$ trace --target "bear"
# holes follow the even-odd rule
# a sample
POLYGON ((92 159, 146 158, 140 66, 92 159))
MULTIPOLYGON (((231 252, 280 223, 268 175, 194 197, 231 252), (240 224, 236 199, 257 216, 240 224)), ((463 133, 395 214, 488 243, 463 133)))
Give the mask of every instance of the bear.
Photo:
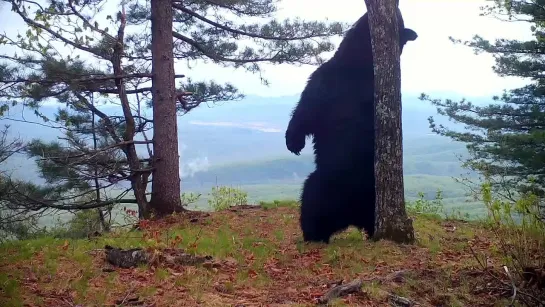
MULTIPOLYGON (((311 74, 296 106, 293 111, 285 134, 286 146, 289 151, 297 155, 304 149, 306 136, 312 136, 316 168, 304 181, 300 198, 301 206, 300 225, 303 232, 304 241, 319 241, 328 243, 331 235, 352 225, 364 230, 371 238, 374 234, 375 200, 374 154, 374 70, 368 16, 366 12, 346 34, 332 58, 322 64, 311 74), (367 198, 368 205, 362 205, 362 196, 367 198)), ((405 27, 401 13, 398 9, 400 51, 407 42, 416 40, 417 36, 415 31, 405 27)))

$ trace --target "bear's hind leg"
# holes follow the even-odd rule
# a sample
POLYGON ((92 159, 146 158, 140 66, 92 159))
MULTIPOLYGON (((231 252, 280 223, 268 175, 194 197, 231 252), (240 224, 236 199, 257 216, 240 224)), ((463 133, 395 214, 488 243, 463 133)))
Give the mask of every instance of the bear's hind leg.
POLYGON ((336 203, 331 202, 334 200, 333 190, 328 183, 327 176, 317 171, 315 171, 309 175, 305 181, 301 195, 301 207, 300 224, 303 234, 304 241, 329 243, 331 236, 337 231, 342 228, 336 215, 340 211, 336 207, 336 203))

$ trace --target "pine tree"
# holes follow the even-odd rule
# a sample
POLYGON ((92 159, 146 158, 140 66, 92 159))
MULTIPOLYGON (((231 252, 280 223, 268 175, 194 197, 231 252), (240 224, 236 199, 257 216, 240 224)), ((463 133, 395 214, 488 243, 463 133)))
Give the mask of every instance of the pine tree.
MULTIPOLYGON (((0 34, 0 44, 16 49, 16 53, 6 52, 0 55, 0 101, 7 101, 0 110, 6 110, 10 104, 22 104, 39 112, 41 103, 52 100, 97 116, 108 133, 109 143, 100 144, 97 150, 103 152, 107 146, 113 146, 122 154, 127 173, 122 179, 129 181, 135 199, 117 199, 117 202, 138 202, 140 217, 147 217, 152 211, 146 195, 146 187, 156 180, 170 183, 163 186, 163 193, 167 188, 169 195, 179 195, 179 171, 172 168, 178 158, 177 148, 168 142, 176 135, 172 107, 160 108, 151 120, 141 113, 141 104, 153 107, 152 68, 152 43, 150 29, 151 16, 149 2, 136 0, 127 2, 120 12, 102 12, 103 0, 92 1, 70 0, 65 1, 49 0, 42 5, 34 1, 2 0, 11 5, 13 13, 20 17, 28 26, 24 35, 0 34), (154 119, 165 117, 170 124, 151 140, 145 133, 155 126, 154 119), (152 144, 168 147, 157 160, 164 166, 154 165, 154 150, 136 146, 152 144), (100 108, 105 103, 118 104, 122 115, 113 116, 100 108), (96 105, 90 102, 89 97, 95 97, 96 105), (161 168, 166 171, 151 173, 161 168)), ((222 1, 198 0, 193 2, 171 1, 173 12, 173 60, 188 63, 199 60, 211 61, 225 67, 241 68, 258 75, 266 83, 261 73, 262 64, 318 64, 322 62, 321 53, 334 50, 334 46, 329 40, 331 36, 342 34, 348 25, 339 23, 305 22, 298 19, 278 21, 271 18, 277 9, 275 0, 244 0, 222 1), (262 22, 248 22, 249 19, 262 22)), ((189 76, 176 85, 177 114, 185 114, 205 102, 231 101, 244 97, 233 84, 219 84, 212 81, 194 81, 189 76)), ((152 206, 165 206, 159 210, 162 215, 174 210, 180 200, 154 201, 152 195, 152 206)), ((61 145, 73 155, 77 155, 72 144, 64 140, 61 145)), ((66 122, 44 118, 51 125, 58 125, 67 130, 66 122)), ((177 72, 173 79, 184 78, 183 72, 177 72)), ((173 74, 169 71, 158 71, 157 74, 173 74)), ((168 97, 166 105, 171 104, 172 97, 168 97)), ((109 173, 115 173, 117 169, 110 169, 109 173)), ((102 202, 95 199, 95 206, 102 202)), ((72 205, 65 202, 67 209, 72 205)))
POLYGON ((47 7, 35 2, 9 1, 15 14, 27 24, 25 35, 0 35, 0 43, 16 50, 1 55, 0 70, 0 99, 6 102, 1 107, 1 111, 6 111, 10 105, 23 104, 45 120, 44 125, 63 130, 65 137, 58 142, 47 144, 37 141, 31 143, 28 151, 31 156, 40 157, 37 161, 42 175, 46 180, 55 193, 48 193, 46 198, 32 198, 27 195, 20 195, 30 200, 25 204, 30 208, 51 208, 65 210, 95 209, 110 206, 114 203, 138 203, 140 217, 149 216, 146 188, 151 172, 149 164, 150 158, 139 157, 136 146, 151 144, 145 134, 152 122, 141 114, 142 94, 141 84, 152 77, 148 69, 142 66, 141 59, 129 58, 124 64, 119 59, 128 57, 130 50, 125 50, 124 37, 126 25, 123 13, 119 12, 115 18, 110 15, 105 16, 106 21, 118 26, 115 34, 107 27, 101 27, 96 16, 101 5, 100 1, 84 2, 70 1, 50 1, 47 7), (134 198, 118 197, 114 199, 104 200, 99 197, 96 179, 128 180, 134 198), (51 100, 67 105, 52 119, 40 114, 40 104, 51 100), (96 147, 82 140, 82 136, 96 134, 106 134, 96 147), (101 108, 106 103, 120 105, 122 116, 109 114, 101 108), (95 190, 96 197, 89 199, 90 190, 95 190), (120 84, 119 78, 131 80, 120 84), (108 157, 117 160, 107 162, 108 157), (96 188, 90 188, 93 181, 96 188), (102 168, 99 172, 97 162, 102 168))
MULTIPOLYGON (((64 144, 57 141, 46 143, 36 138, 27 145, 25 150, 30 157, 37 159, 37 164, 41 175, 45 180, 47 185, 56 187, 57 192, 63 194, 62 200, 57 199, 57 205, 62 205, 64 209, 73 211, 91 209, 97 210, 103 230, 108 231, 110 227, 111 212, 115 203, 136 203, 136 199, 128 199, 124 197, 132 188, 126 187, 112 198, 108 192, 111 188, 121 186, 131 173, 127 160, 124 156, 122 151, 109 134, 107 125, 96 119, 96 114, 89 111, 88 107, 71 104, 68 108, 60 109, 53 120, 58 123, 62 123, 64 144)), ((117 128, 119 135, 124 129, 121 122, 117 128)), ((94 107, 94 96, 89 97, 90 106, 94 107)))
POLYGON ((160 216, 177 211, 181 208, 178 143, 176 113, 176 102, 173 49, 173 9, 171 5, 171 0, 150 0, 151 5, 152 69, 153 78, 152 83, 154 131, 154 151, 152 193, 150 203, 156 214, 160 216))
MULTIPOLYGON (((527 41, 501 39, 491 42, 477 35, 472 40, 463 43, 478 52, 484 52, 494 55, 496 64, 493 69, 500 76, 514 76, 528 78, 532 82, 528 85, 514 90, 504 91, 502 95, 492 97, 493 102, 485 106, 478 106, 464 99, 460 101, 433 99, 423 93, 421 99, 430 102, 436 106, 439 114, 465 126, 465 132, 436 124, 432 116, 429 120, 431 129, 436 133, 467 144, 470 157, 465 163, 467 167, 489 178, 493 183, 494 190, 501 195, 512 199, 513 193, 531 191, 543 195, 545 191, 545 85, 543 77, 545 54, 545 36, 543 19, 545 20, 545 1, 539 0, 524 1, 520 0, 506 1, 497 1, 483 8, 483 15, 491 15, 504 20, 516 20, 529 23, 534 39, 527 41)), ((462 41, 451 38, 456 44, 462 41)))
MULTIPOLYGON (((260 73, 262 63, 318 64, 322 62, 319 56, 322 52, 332 50, 334 46, 326 39, 333 34, 340 34, 343 28, 340 23, 327 24, 323 23, 294 21, 287 20, 282 23, 275 20, 264 23, 249 23, 248 19, 264 19, 270 17, 277 9, 274 0, 196 1, 192 2, 170 1, 171 7, 166 8, 164 2, 151 1, 151 9, 136 1, 131 8, 130 20, 136 24, 152 19, 152 49, 158 61, 154 65, 161 65, 161 72, 170 72, 173 64, 165 62, 173 57, 177 60, 190 60, 205 59, 226 67, 243 68, 250 72, 260 73), (171 45, 171 38, 164 32, 168 26, 173 26, 173 50, 168 50, 171 45), (165 40, 160 44, 153 43, 155 36, 165 40), (173 13, 173 20, 164 20, 173 13), (235 19, 244 20, 235 23, 235 19)), ((156 83, 162 87, 152 101, 159 103, 154 108, 154 118, 161 118, 161 123, 155 123, 154 139, 157 156, 154 161, 153 188, 151 203, 161 214, 172 212, 179 202, 176 198, 180 185, 177 173, 172 171, 178 167, 177 139, 173 137, 176 132, 176 122, 173 117, 172 94, 165 86, 174 81, 165 75, 156 83)), ((234 86, 227 84, 223 86, 210 82, 192 83, 190 78, 187 83, 181 85, 178 97, 180 103, 178 109, 185 114, 205 100, 223 101, 234 100, 242 97, 234 86), (187 93, 192 93, 188 98, 187 93)), ((150 37, 146 34, 130 37, 136 41, 146 41, 150 37)), ((144 49, 143 53, 149 52, 144 49)))

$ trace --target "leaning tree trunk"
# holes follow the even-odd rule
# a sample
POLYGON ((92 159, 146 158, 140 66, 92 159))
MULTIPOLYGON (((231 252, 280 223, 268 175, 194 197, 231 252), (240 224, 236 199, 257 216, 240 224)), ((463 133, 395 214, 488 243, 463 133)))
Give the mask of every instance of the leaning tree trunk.
POLYGON ((374 240, 386 239, 401 243, 410 243, 414 241, 414 229, 405 209, 403 174, 402 145, 400 54, 397 8, 397 0, 365 0, 368 12, 374 63, 375 87, 375 159, 376 205, 375 230, 374 240))
POLYGON ((154 169, 152 177, 152 194, 150 202, 150 206, 154 213, 161 216, 181 210, 179 164, 177 129, 177 122, 175 92, 172 22, 173 18, 172 1, 168 0, 151 0, 152 61, 152 84, 153 106, 154 135, 153 139, 154 158, 153 165, 154 169))

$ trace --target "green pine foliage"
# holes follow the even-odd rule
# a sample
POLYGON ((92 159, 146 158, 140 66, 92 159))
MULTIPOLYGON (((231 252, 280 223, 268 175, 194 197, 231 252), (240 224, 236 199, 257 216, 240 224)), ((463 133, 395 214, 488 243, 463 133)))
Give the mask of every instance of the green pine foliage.
MULTIPOLYGON (((527 41, 500 39, 493 42, 476 35, 472 41, 462 43, 474 49, 477 53, 484 52, 494 55, 497 64, 492 68, 499 76, 514 76, 528 78, 532 83, 521 88, 506 91, 501 95, 493 97, 490 105, 476 105, 464 99, 460 101, 433 99, 423 93, 421 99, 430 102, 437 107, 438 113, 466 126, 466 130, 451 129, 436 123, 433 117, 429 118, 430 126, 435 133, 467 144, 471 157, 465 162, 466 166, 490 178, 495 191, 513 199, 507 192, 515 190, 523 193, 530 190, 542 196, 545 189, 545 85, 542 76, 544 69, 543 61, 545 57, 545 36, 543 20, 545 16, 545 11, 542 0, 530 1, 496 1, 483 9, 483 14, 492 14, 499 18, 520 20, 529 22, 534 39, 527 41)), ((451 38, 456 44, 462 41, 451 38)))

